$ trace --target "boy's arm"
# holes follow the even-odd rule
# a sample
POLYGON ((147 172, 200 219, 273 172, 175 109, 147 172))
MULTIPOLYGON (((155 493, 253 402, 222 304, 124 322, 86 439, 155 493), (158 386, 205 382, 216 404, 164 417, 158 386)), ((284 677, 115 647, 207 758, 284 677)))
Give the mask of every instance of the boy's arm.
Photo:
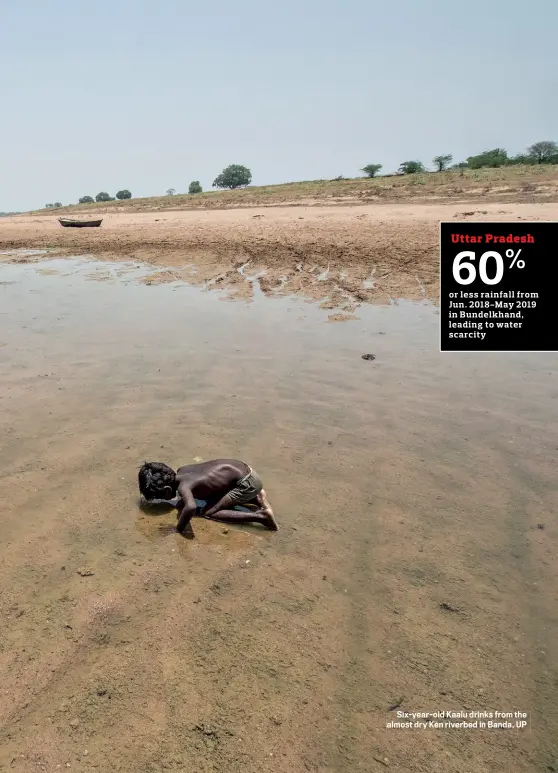
POLYGON ((179 484, 178 493, 182 501, 177 504, 177 508, 179 511, 178 516, 177 531, 183 533, 190 523, 191 519, 195 513, 197 508, 196 502, 192 492, 188 485, 183 482, 179 484))

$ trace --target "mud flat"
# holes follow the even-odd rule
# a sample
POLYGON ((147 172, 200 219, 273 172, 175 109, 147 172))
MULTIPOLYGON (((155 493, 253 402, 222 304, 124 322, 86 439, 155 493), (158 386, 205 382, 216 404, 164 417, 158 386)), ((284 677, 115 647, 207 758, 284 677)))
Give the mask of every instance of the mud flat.
POLYGON ((48 248, 49 256, 87 254, 111 260, 140 260, 162 269, 158 276, 149 278, 150 284, 182 280, 224 290, 229 297, 251 299, 254 292, 252 277, 259 276, 261 290, 268 295, 298 295, 322 301, 329 309, 350 314, 362 303, 388 303, 397 297, 417 300, 438 298, 438 233, 440 220, 465 219, 517 221, 529 219, 550 220, 558 218, 558 203, 470 203, 432 204, 404 202, 400 204, 380 204, 336 207, 320 205, 248 208, 229 210, 139 212, 126 210, 106 213, 100 229, 63 229, 54 216, 21 216, 0 219, 0 250, 19 248, 48 248), (244 266, 248 270, 243 274, 238 269, 244 266))

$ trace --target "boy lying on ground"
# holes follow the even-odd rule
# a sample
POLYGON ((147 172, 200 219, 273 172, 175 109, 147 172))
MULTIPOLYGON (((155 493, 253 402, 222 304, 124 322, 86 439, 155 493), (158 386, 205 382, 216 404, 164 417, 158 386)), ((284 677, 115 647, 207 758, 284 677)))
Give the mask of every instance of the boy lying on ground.
POLYGON ((271 530, 276 531, 278 527, 261 481, 256 473, 244 462, 233 459, 219 459, 180 467, 176 472, 164 463, 154 462, 145 462, 138 472, 138 480, 140 492, 149 503, 155 500, 169 501, 178 496, 178 502, 174 505, 178 511, 177 531, 190 538, 194 537, 190 521, 193 516, 197 514, 204 518, 229 523, 259 523, 271 530), (257 507, 253 512, 244 512, 232 509, 239 505, 257 507), (203 500, 207 503, 200 511, 195 500, 203 500))

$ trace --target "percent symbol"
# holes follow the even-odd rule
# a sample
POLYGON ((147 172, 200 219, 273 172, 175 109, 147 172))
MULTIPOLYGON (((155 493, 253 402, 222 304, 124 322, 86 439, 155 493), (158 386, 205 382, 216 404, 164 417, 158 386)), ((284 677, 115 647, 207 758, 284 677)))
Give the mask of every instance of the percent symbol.
POLYGON ((525 261, 522 259, 518 260, 519 256, 521 252, 521 249, 518 249, 517 253, 514 253, 513 249, 507 249, 505 254, 507 258, 512 258, 510 265, 510 269, 517 265, 518 268, 521 269, 525 267, 525 261))

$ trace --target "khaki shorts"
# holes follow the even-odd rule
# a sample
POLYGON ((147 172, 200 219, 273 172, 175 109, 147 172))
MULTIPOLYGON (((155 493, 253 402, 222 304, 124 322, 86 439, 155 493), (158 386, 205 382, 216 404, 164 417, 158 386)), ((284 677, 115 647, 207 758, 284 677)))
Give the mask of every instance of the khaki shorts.
POLYGON ((233 503, 233 506, 240 505, 251 501, 259 494, 263 487, 260 479, 256 472, 249 467, 249 473, 241 479, 229 493, 233 503))

